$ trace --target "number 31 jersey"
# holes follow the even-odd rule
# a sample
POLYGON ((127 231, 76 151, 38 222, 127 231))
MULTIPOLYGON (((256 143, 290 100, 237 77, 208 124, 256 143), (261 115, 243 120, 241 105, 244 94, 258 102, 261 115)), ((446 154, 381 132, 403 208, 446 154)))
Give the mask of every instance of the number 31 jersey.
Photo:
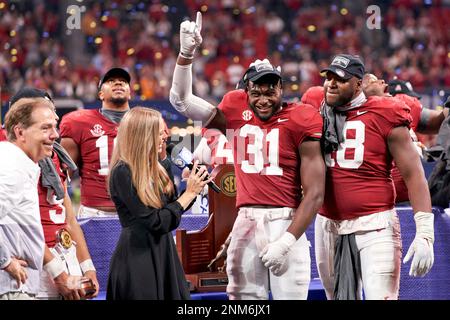
POLYGON ((88 207, 97 207, 102 206, 115 207, 107 192, 106 179, 108 172, 109 161, 111 157, 114 144, 114 140, 117 134, 118 124, 111 121, 105 117, 97 110, 80 110, 74 111, 64 116, 60 124, 60 134, 61 138, 72 138, 78 146, 80 154, 79 166, 81 182, 81 204, 88 207))
POLYGON ((247 94, 242 90, 235 90, 226 94, 218 107, 226 115, 227 139, 233 149, 233 153, 237 183, 237 207, 260 205, 297 208, 301 200, 300 162, 299 147, 304 140, 310 137, 320 139, 322 135, 322 119, 319 113, 311 106, 303 104, 284 103, 280 110, 267 121, 262 121, 256 117, 247 102, 247 94))

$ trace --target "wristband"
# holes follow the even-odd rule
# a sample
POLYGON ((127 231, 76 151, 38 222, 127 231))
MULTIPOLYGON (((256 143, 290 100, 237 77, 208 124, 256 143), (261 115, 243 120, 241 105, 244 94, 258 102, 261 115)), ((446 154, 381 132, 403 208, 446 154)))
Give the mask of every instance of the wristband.
POLYGON ((96 270, 92 260, 90 259, 88 259, 80 263, 80 267, 83 273, 84 274, 89 271, 93 271, 96 272, 96 270))
POLYGON ((183 58, 188 59, 192 59, 194 58, 194 54, 186 54, 180 51, 179 55, 183 58))
POLYGON ((62 273, 66 271, 66 269, 63 263, 58 257, 54 257, 51 261, 44 265, 44 270, 49 274, 52 279, 54 279, 60 275, 62 273))

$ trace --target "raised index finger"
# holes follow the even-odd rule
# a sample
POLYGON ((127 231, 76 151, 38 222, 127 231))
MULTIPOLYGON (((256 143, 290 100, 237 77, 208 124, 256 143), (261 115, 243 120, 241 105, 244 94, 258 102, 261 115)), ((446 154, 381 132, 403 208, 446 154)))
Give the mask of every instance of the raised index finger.
POLYGON ((202 16, 201 12, 198 11, 196 17, 196 25, 199 31, 201 31, 202 27, 202 16))

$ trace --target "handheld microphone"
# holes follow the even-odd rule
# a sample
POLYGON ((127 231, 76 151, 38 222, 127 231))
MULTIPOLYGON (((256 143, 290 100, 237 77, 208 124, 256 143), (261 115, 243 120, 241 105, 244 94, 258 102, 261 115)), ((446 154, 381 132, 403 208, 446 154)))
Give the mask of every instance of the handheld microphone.
MULTIPOLYGON (((192 171, 193 167, 193 155, 187 148, 183 147, 177 147, 174 143, 169 143, 166 148, 167 154, 175 165, 182 171, 185 167, 192 171)), ((209 181, 208 186, 218 193, 222 190, 216 185, 214 181, 209 181)), ((206 180, 210 178, 209 174, 203 179, 206 180)))

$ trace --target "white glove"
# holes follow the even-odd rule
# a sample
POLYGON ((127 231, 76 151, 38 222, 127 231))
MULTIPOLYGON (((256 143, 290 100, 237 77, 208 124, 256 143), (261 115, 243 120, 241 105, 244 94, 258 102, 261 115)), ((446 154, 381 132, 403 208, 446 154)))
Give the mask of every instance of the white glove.
POLYGON ((413 257, 409 273, 410 276, 424 276, 429 272, 434 262, 434 253, 433 249, 434 237, 434 217, 433 213, 422 212, 418 212, 414 214, 416 226, 416 235, 403 261, 404 264, 409 261, 411 257, 413 257))
POLYGON ((201 45, 202 41, 201 31, 202 25, 202 16, 200 12, 197 11, 196 22, 190 21, 185 21, 180 24, 180 55, 185 58, 189 59, 193 59, 195 50, 197 47, 201 45))
POLYGON ((286 262, 288 253, 290 249, 297 241, 295 237, 289 232, 285 232, 279 239, 273 242, 266 245, 261 252, 259 256, 260 256, 265 267, 269 268, 270 271, 276 276, 280 276, 287 270, 287 266, 286 262))

